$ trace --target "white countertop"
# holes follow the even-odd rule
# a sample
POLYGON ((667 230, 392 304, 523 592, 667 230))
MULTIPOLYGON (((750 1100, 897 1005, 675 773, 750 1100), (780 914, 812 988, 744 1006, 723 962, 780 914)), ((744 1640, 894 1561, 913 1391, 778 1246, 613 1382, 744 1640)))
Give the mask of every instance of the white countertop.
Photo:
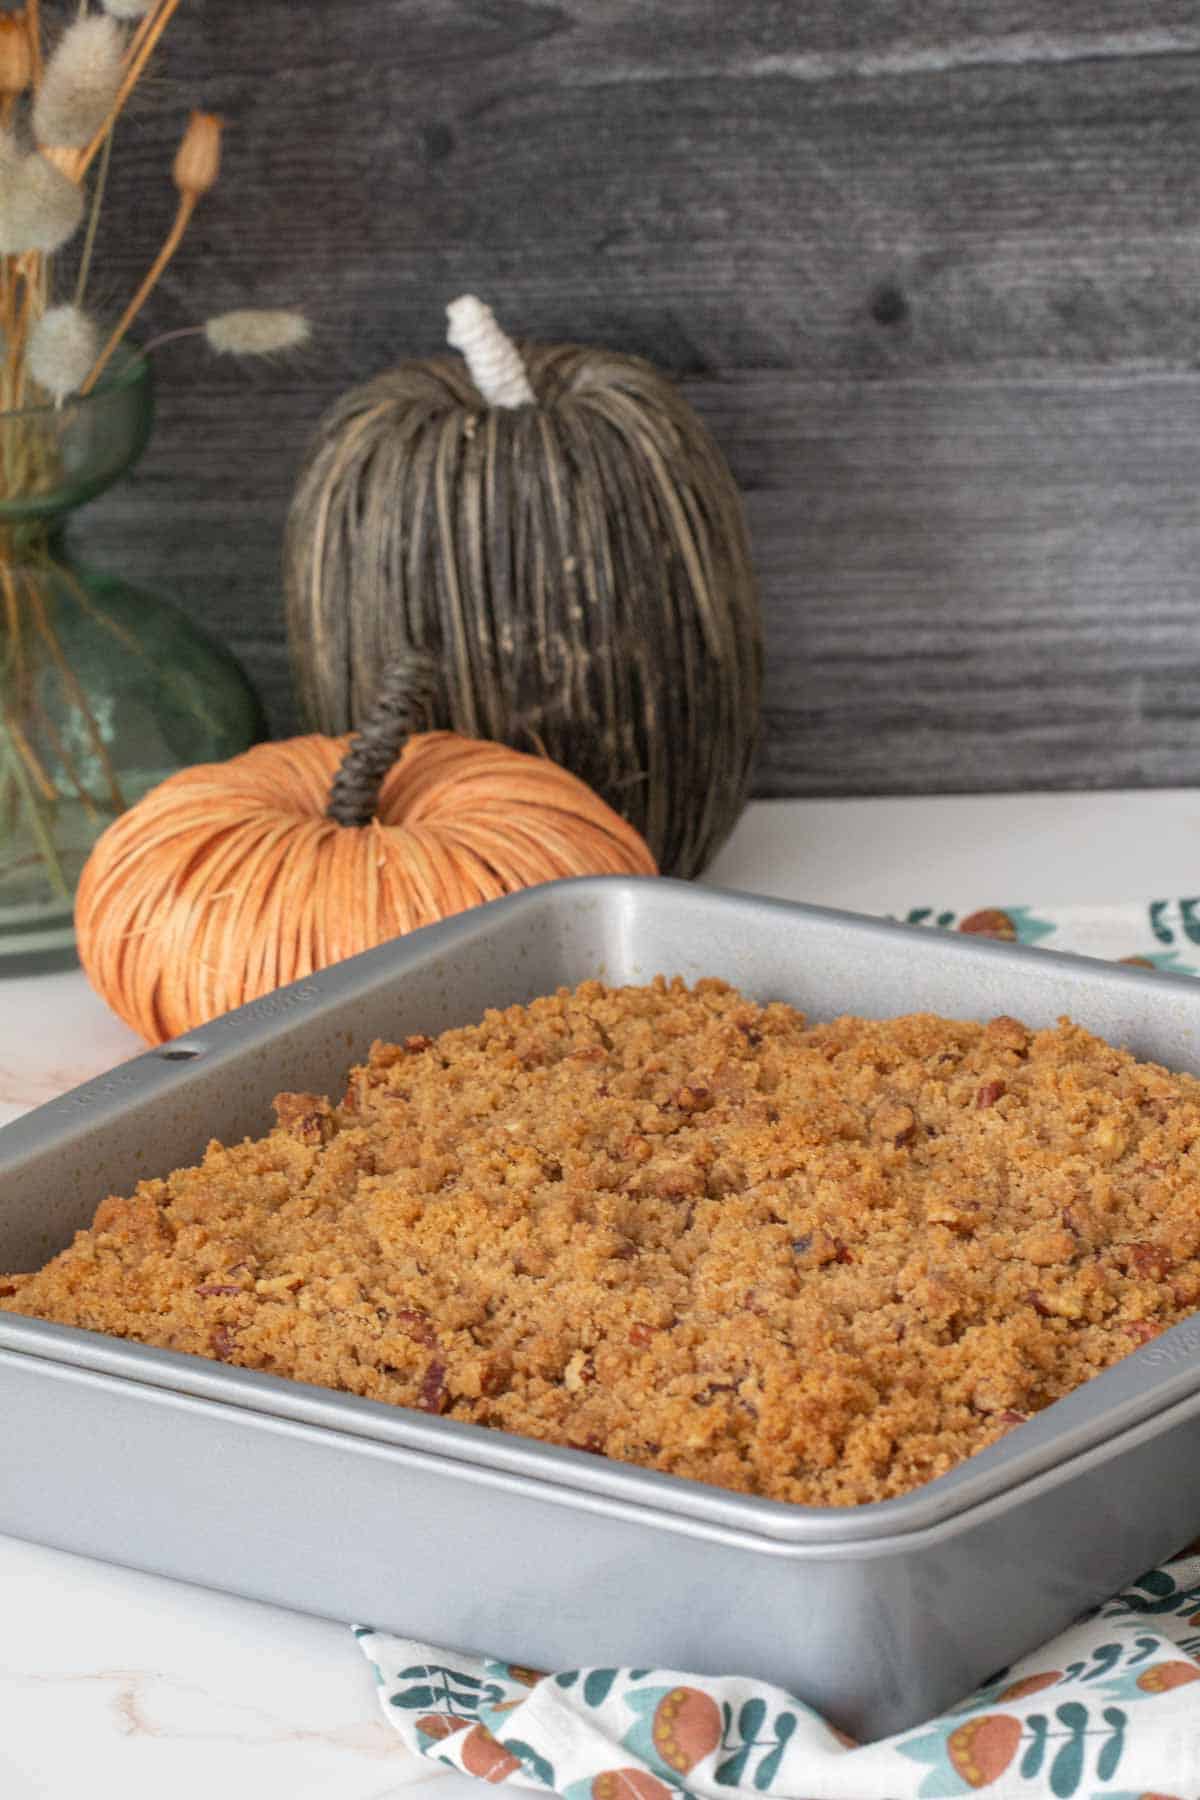
MULTIPOLYGON (((370 1672, 346 1627, 0 1538, 0 1795, 5 1800, 91 1795, 129 1800, 212 1800, 213 1795, 287 1795, 290 1800, 382 1800, 427 1781, 442 1800, 465 1800, 478 1786, 412 1758, 378 1716, 370 1672)), ((757 803, 709 875, 719 885, 877 912, 940 904, 964 911, 986 906, 1105 901, 1200 894, 1200 794, 1174 791, 1125 794, 757 803)), ((133 1055, 141 1047, 74 973, 0 981, 0 1123, 133 1055)))

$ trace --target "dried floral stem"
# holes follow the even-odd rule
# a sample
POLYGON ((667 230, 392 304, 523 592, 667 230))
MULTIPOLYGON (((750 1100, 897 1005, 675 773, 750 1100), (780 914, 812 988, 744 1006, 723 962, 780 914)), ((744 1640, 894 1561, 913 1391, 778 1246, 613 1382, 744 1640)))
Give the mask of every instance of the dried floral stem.
MULTIPOLYGON (((75 791, 75 796, 89 820, 99 825, 101 815, 97 803, 87 787, 75 759, 67 747, 49 715, 43 711, 39 719, 39 726, 49 740, 75 791)), ((53 797, 57 802, 58 796, 56 792, 53 797)))
POLYGON ((85 239, 81 255, 75 294, 75 305, 82 308, 85 298, 103 203, 108 183, 115 129, 115 121, 105 137, 100 164, 94 188, 85 239))
POLYGON ((158 0, 137 21, 126 49, 125 58, 126 64, 131 63, 138 54, 145 38, 155 21, 159 9, 158 0))
POLYGON ((158 335, 139 347, 141 355, 148 356, 169 344, 186 339, 203 336, 205 328, 202 324, 193 326, 178 327, 158 335))
POLYGON ((54 804, 59 797, 30 745, 22 725, 13 716, 7 715, 5 722, 10 739, 20 758, 21 763, 30 781, 47 804, 54 804))
POLYGON ((35 88, 40 85, 43 72, 43 61, 40 13, 40 0, 27 0, 26 9, 26 24, 32 52, 32 81, 35 88))
POLYGON ((24 795, 26 813, 51 879, 52 884, 63 898, 69 899, 71 891, 58 853, 41 811, 19 748, 19 728, 9 716, 0 720, 0 740, 6 740, 9 766, 16 784, 24 795))
POLYGON ((36 269, 31 269, 30 262, 43 260, 35 252, 18 258, 17 271, 21 280, 21 298, 15 313, 13 332, 13 347, 18 357, 12 404, 18 409, 24 404, 27 366, 24 352, 40 289, 36 269))
POLYGON ((149 60, 181 0, 163 0, 157 12, 147 16, 144 32, 140 27, 131 44, 127 69, 108 117, 85 150, 80 153, 75 179, 81 182, 114 127, 130 96, 141 77, 149 60))
POLYGON ((164 244, 139 288, 130 302, 97 361, 80 390, 84 397, 92 391, 179 247, 196 208, 197 201, 195 194, 185 193, 181 197, 175 220, 164 244))

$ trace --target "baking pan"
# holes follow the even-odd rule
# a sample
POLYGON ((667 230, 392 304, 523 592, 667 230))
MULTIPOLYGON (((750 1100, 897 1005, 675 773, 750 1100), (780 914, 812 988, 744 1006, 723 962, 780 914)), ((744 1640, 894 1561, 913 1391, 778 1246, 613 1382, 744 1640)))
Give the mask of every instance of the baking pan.
MULTIPOLYGON (((897 1499, 855 1508, 807 1508, 741 1495, 491 1430, 0 1312, 0 1531, 269 1601, 543 1667, 631 1663, 769 1679, 804 1698, 860 1739, 901 1729, 949 1704, 1200 1531, 1200 1321, 1180 1325, 944 1477, 897 1499)), ((1008 1011, 1039 1027, 1065 1013, 1141 1056, 1200 1074, 1200 982, 665 881, 608 878, 548 884, 396 941, 235 1012, 56 1100, 0 1131, 0 1270, 32 1269, 65 1245, 105 1195, 198 1158, 208 1141, 264 1132, 277 1090, 335 1091, 374 1038, 437 1031, 590 976, 616 983, 719 974, 756 999, 785 999, 818 1019, 849 1011, 882 1017, 921 1009, 977 1019, 1008 1011)))

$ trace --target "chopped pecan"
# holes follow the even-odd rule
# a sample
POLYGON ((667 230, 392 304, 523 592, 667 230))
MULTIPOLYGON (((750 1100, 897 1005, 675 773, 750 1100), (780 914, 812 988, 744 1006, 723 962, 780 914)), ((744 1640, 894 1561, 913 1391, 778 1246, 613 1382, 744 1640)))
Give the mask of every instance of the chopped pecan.
POLYGON ((566 1440, 570 1447, 593 1454, 605 1455, 602 1439, 594 1433, 589 1433, 583 1440, 571 1439, 566 1440))
POLYGON ((244 1291, 239 1285, 223 1283, 210 1283, 195 1287, 194 1292, 200 1297, 240 1295, 244 1291))
POLYGON ((1156 1281, 1162 1281, 1174 1267, 1174 1259, 1165 1247, 1148 1242, 1138 1241, 1117 1247, 1115 1260, 1130 1273, 1156 1281))
POLYGON ((1148 1321, 1131 1321, 1123 1324, 1121 1328, 1125 1334, 1131 1337, 1139 1345, 1147 1343, 1160 1335, 1161 1327, 1148 1321))
POLYGON ((943 1197, 933 1196, 925 1204, 925 1218, 930 1223, 942 1224, 952 1231, 967 1235, 973 1231, 977 1223, 978 1203, 966 1201, 956 1202, 943 1197))
POLYGON ((304 1277, 297 1273, 290 1273, 255 1281, 255 1292, 268 1297, 283 1298, 292 1294, 304 1285, 304 1277))
POLYGON ((563 1376, 563 1385, 571 1392, 579 1392, 585 1385, 594 1381, 596 1376, 595 1364, 587 1352, 581 1350, 575 1352, 567 1362, 563 1376))
POLYGON ((404 1051, 410 1055, 421 1053, 433 1047, 434 1039, 424 1034, 412 1034, 405 1037, 403 1047, 404 1051))
POLYGON ((975 1104, 977 1109, 986 1109, 992 1107, 1007 1091, 1005 1083, 998 1080, 993 1080, 981 1085, 977 1090, 975 1104))
POLYGON ((446 1366, 435 1358, 428 1366, 420 1390, 417 1402, 419 1408, 433 1414, 439 1414, 444 1411, 449 1401, 445 1383, 446 1366))
POLYGON ((221 1360, 226 1361, 231 1359, 236 1348, 236 1340, 234 1335, 226 1326, 222 1325, 215 1328, 210 1335, 210 1345, 216 1357, 221 1360))
POLYGON ((483 1395, 493 1396, 499 1394, 508 1386, 512 1374, 511 1363, 505 1355, 495 1355, 484 1360, 480 1376, 480 1388, 483 1395))
POLYGON ((396 1322, 407 1335, 415 1341, 430 1347, 437 1343, 436 1331, 428 1315, 418 1310, 405 1308, 399 1310, 393 1315, 396 1322))
POLYGON ((329 1142, 337 1128, 330 1102, 326 1099, 309 1094, 284 1092, 277 1095, 273 1103, 279 1126, 302 1143, 312 1146, 318 1146, 329 1142))
POLYGON ((640 1321, 634 1321, 629 1330, 628 1335, 630 1343, 640 1347, 647 1347, 653 1340, 653 1333, 651 1327, 640 1321))
POLYGON ((713 1105, 713 1096, 707 1088, 696 1085, 683 1084, 673 1095, 673 1101, 679 1110, 689 1114, 705 1111, 713 1105))

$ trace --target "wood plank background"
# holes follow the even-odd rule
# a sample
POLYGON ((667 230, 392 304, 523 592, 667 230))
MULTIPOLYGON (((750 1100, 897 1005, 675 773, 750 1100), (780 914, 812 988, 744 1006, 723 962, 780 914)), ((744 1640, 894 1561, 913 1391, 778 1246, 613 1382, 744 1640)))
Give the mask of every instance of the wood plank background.
POLYGON ((184 0, 158 75, 120 138, 99 268, 101 298, 120 300, 153 253, 170 215, 169 158, 190 104, 220 109, 228 120, 226 172, 148 315, 147 331, 168 330, 242 303, 305 305, 318 329, 314 350, 285 368, 237 370, 184 343, 161 356, 159 431, 138 476, 91 509, 82 532, 96 557, 172 594, 234 644, 262 688, 277 731, 294 728, 278 583, 281 524, 306 438, 335 394, 398 358, 440 346, 446 300, 475 290, 523 335, 600 341, 647 355, 679 375, 727 451, 746 496, 767 614, 768 676, 760 794, 851 793, 1197 783, 1200 763, 1200 15, 1188 0, 755 0, 184 0))

